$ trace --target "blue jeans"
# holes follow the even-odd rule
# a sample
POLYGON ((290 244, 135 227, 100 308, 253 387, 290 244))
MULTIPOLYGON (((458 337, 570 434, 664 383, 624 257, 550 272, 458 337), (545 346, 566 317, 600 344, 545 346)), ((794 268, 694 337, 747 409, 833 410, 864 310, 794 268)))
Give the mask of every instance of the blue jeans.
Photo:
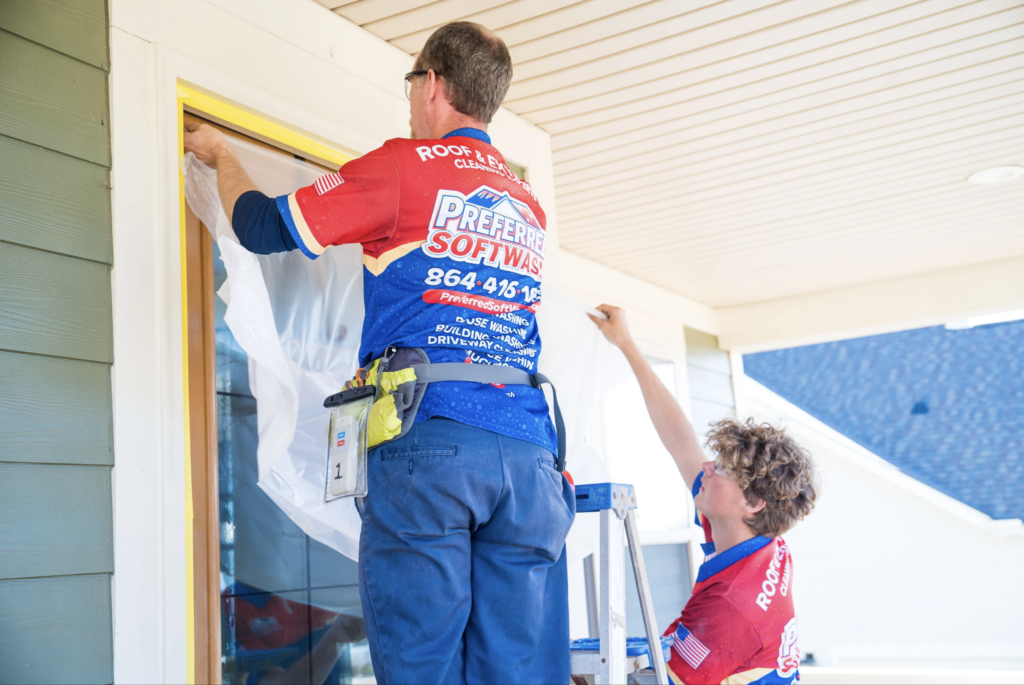
POLYGON ((360 594, 373 666, 377 683, 569 683, 569 632, 565 539, 576 513, 573 490, 555 468, 552 454, 540 446, 443 418, 434 418, 415 424, 407 435, 370 451, 368 462, 368 496, 357 501, 362 519, 359 559, 360 594))

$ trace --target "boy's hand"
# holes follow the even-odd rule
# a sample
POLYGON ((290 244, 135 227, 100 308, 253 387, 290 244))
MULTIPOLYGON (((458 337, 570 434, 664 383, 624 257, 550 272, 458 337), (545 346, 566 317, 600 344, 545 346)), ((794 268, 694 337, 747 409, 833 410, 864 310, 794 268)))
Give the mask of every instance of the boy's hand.
POLYGON ((603 304, 595 308, 607 316, 609 320, 603 320, 588 314, 589 318, 597 325, 608 341, 623 351, 634 344, 629 330, 625 311, 617 307, 603 304))
POLYGON ((207 124, 198 124, 194 122, 185 122, 184 145, 185 152, 191 152, 204 164, 212 168, 216 168, 218 155, 224 150, 230 150, 226 138, 222 132, 207 124))

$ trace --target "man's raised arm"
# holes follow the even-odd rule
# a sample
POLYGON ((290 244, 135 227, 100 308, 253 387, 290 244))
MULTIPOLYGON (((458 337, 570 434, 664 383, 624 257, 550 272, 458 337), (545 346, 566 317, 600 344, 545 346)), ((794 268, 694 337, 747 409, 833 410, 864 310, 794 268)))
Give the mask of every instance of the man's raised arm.
POLYGON ((185 151, 193 153, 201 162, 217 170, 218 193, 224 210, 242 246, 254 253, 265 254, 295 250, 297 246, 277 208, 274 199, 263 194, 252 181, 229 145, 223 133, 209 125, 189 121, 185 123, 184 143, 185 151))
POLYGON ((673 458, 688 488, 691 488, 706 458, 701 448, 697 434, 676 399, 656 374, 631 337, 623 309, 607 305, 601 305, 597 309, 608 316, 607 321, 588 315, 600 329, 607 339, 624 353, 640 385, 648 412, 662 442, 673 458))

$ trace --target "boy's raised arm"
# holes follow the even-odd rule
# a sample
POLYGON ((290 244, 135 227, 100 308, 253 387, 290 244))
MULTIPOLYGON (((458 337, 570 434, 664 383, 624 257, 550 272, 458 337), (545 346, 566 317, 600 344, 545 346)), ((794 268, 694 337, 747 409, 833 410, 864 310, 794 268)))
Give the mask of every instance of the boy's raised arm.
POLYGON ((695 431, 676 399, 656 374, 633 340, 629 331, 625 313, 622 309, 608 305, 602 305, 596 308, 609 317, 607 321, 589 315, 608 340, 624 353, 640 385, 648 412, 662 442, 673 458, 688 487, 691 488, 706 459, 695 431))

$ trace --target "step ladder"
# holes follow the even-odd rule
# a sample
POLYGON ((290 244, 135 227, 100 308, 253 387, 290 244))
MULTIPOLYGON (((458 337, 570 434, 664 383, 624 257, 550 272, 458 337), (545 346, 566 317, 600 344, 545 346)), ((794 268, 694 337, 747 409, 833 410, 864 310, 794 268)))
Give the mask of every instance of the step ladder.
POLYGON ((598 612, 600 631, 600 652, 571 652, 570 673, 585 678, 596 685, 620 685, 630 682, 640 685, 668 685, 666 665, 662 657, 662 650, 636 522, 636 496, 632 485, 611 483, 576 485, 575 492, 577 513, 597 512, 600 517, 599 584, 598 612), (625 590, 625 565, 623 531, 628 545, 641 606, 647 639, 650 668, 643 668, 644 657, 628 657, 626 651, 625 590))

